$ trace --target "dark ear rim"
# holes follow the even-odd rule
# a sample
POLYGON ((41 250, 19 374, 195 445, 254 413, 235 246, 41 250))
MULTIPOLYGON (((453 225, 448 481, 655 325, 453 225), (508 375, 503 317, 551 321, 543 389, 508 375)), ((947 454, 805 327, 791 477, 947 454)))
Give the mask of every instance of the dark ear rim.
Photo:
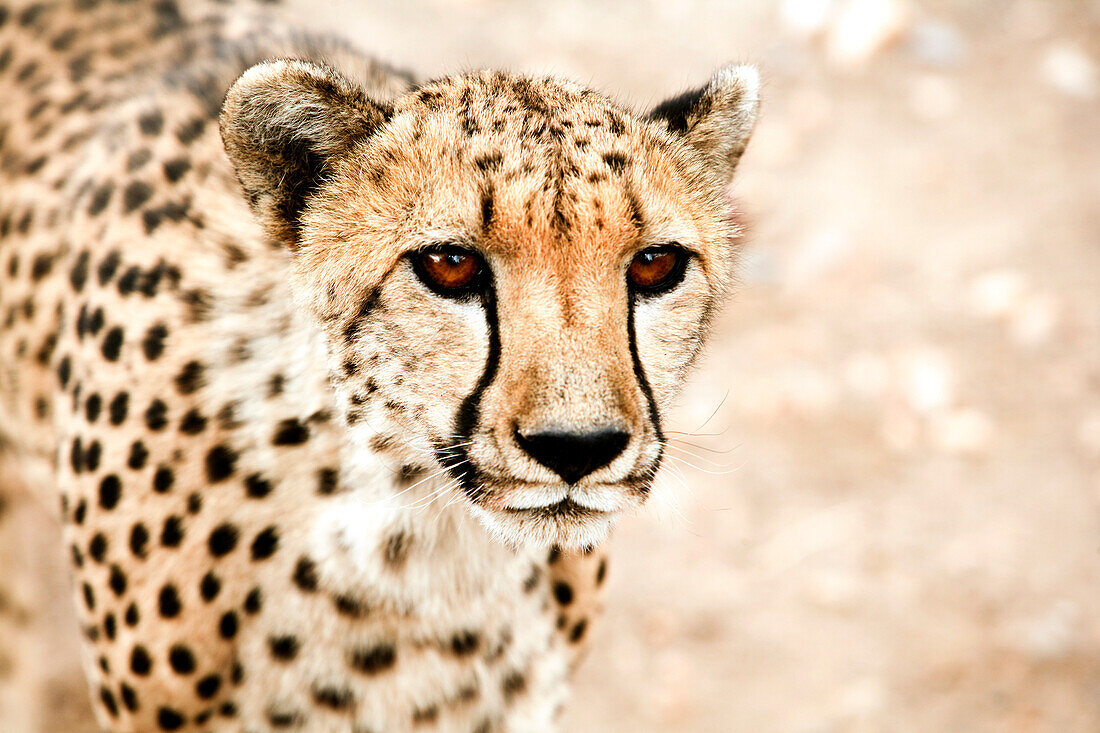
POLYGON ((232 85, 226 95, 219 120, 223 144, 252 209, 272 235, 292 248, 299 246, 301 218, 309 202, 324 183, 335 162, 392 117, 393 107, 369 99, 362 88, 325 64, 299 59, 274 59, 250 67, 232 85))
POLYGON ((649 119, 663 124, 670 133, 684 139, 701 153, 712 167, 725 177, 731 176, 745 148, 754 127, 759 107, 760 91, 760 75, 755 66, 741 64, 730 64, 718 69, 704 86, 681 93, 660 103, 649 112, 649 119))

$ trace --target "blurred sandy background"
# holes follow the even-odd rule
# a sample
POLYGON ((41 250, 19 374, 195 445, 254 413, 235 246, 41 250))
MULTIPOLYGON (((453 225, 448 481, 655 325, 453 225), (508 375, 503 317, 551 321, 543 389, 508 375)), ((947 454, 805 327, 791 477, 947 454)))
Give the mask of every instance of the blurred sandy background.
MULTIPOLYGON (((1083 0, 791 0, 787 1, 423 0, 379 4, 293 1, 305 26, 336 30, 382 56, 428 77, 484 65, 565 74, 604 89, 641 108, 705 80, 714 66, 731 59, 759 63, 766 81, 763 115, 735 186, 752 226, 738 295, 720 323, 707 359, 686 393, 675 429, 683 431, 662 484, 669 500, 624 523, 615 538, 608 609, 580 675, 564 729, 584 731, 1097 731, 1100 723, 1100 3, 1083 0)), ((86 730, 87 707, 63 616, 37 621, 45 646, 30 651, 48 684, 47 730, 86 730)), ((23 537, 7 540, 59 580, 56 588, 28 594, 31 605, 65 601, 63 563, 49 557, 52 536, 33 507, 16 506, 23 537)))

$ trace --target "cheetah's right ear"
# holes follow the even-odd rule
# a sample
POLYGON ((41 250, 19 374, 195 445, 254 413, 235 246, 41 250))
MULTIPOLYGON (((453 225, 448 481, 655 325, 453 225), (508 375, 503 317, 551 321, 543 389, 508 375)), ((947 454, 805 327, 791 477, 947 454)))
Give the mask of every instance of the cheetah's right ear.
POLYGON ((219 118, 223 143, 253 210, 271 234, 292 248, 297 248, 300 231, 300 220, 309 200, 331 172, 331 165, 390 118, 393 109, 369 99, 360 87, 328 67, 298 60, 278 60, 259 64, 246 71, 229 89, 219 118))
POLYGON ((650 111, 650 119, 663 121, 672 133, 681 136, 702 155, 725 182, 730 179, 747 144, 756 120, 759 104, 760 75, 755 67, 747 65, 730 65, 717 70, 706 85, 665 101, 650 111))

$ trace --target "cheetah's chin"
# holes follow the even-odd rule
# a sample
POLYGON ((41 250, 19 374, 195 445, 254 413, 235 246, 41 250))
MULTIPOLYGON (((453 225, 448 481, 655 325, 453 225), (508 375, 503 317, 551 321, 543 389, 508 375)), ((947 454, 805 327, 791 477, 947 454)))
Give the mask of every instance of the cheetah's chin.
POLYGON ((547 548, 555 545, 565 550, 579 550, 599 545, 607 536, 619 516, 619 512, 609 512, 588 508, 569 499, 565 499, 555 504, 527 509, 504 508, 491 510, 476 504, 472 505, 473 512, 492 535, 506 544, 536 548, 547 548))

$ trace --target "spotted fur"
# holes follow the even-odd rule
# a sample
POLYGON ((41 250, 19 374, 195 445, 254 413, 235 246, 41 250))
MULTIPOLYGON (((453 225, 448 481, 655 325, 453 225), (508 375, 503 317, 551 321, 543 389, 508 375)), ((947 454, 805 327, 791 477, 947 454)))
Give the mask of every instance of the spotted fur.
POLYGON ((336 41, 294 33, 266 7, 209 2, 76 0, 0 6, 0 431, 0 479, 28 484, 59 511, 84 635, 86 668, 100 724, 108 730, 549 730, 566 699, 568 674, 600 608, 608 557, 599 547, 618 515, 644 502, 663 450, 661 417, 695 357, 731 277, 735 233, 725 189, 750 132, 757 104, 756 73, 741 66, 722 69, 704 86, 641 115, 571 81, 481 71, 420 84, 336 41), (526 454, 515 437, 546 426, 574 430, 607 425, 630 435, 620 455, 571 485, 526 454), (480 251, 492 271, 490 288, 466 299, 442 298, 418 280, 409 256, 441 243, 480 251), (691 252, 681 285, 652 298, 627 288, 625 270, 641 248, 674 242, 691 252))

